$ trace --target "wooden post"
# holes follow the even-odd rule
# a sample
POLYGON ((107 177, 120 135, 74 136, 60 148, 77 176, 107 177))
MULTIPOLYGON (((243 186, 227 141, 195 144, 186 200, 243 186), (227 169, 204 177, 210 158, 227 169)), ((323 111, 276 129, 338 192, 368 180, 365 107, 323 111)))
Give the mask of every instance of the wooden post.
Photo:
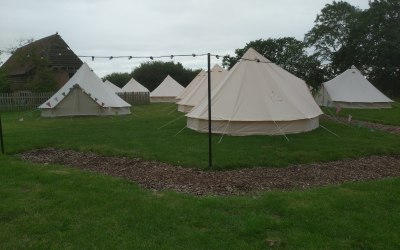
POLYGON ((4 145, 3 134, 2 125, 1 116, 1 112, 0 114, 0 137, 1 143, 0 141, 1 145, 1 152, 4 156, 4 145))

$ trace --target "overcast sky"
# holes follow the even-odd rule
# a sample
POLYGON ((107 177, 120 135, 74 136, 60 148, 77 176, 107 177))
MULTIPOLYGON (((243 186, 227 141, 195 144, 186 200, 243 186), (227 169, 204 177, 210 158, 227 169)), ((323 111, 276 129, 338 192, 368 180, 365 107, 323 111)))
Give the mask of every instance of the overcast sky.
MULTIPOLYGON (((101 56, 152 56, 178 54, 207 53, 220 54, 234 54, 234 49, 242 47, 251 40, 285 37, 290 36, 302 40, 305 33, 313 27, 316 16, 325 5, 333 2, 329 0, 144 0, 70 0, 66 1, 48 0, 0 0, 0 51, 18 45, 18 40, 32 38, 36 40, 58 32, 74 52, 78 55, 101 56)), ((93 62, 83 58, 100 77, 113 72, 129 72, 141 63, 147 61, 142 59, 97 59, 93 62)), ((175 62, 179 61, 186 67, 195 69, 206 67, 206 58, 190 58, 173 58, 175 62)), ((349 3, 362 9, 368 8, 368 0, 348 0, 349 3)), ((8 56, 2 55, 0 61, 5 61, 8 56)), ((222 62, 213 58, 212 64, 222 62)))

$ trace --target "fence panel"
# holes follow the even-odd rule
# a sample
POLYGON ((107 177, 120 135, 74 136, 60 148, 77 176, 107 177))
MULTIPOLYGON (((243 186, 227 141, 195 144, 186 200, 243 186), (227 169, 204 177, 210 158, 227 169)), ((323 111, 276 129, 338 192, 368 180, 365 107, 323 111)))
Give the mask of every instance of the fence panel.
MULTIPOLYGON (((55 92, 30 93, 32 92, 17 92, 15 93, 0 93, 0 112, 13 111, 20 111, 36 109, 40 105, 50 98, 55 92)), ((132 105, 141 105, 150 103, 150 97, 148 92, 131 92, 129 93, 118 93, 119 96, 127 102, 132 105)))
POLYGON ((150 99, 149 92, 125 92, 121 93, 117 93, 120 97, 128 103, 132 105, 139 105, 148 104, 150 103, 150 99))
POLYGON ((28 92, 18 92, 14 93, 0 93, 0 111, 4 112, 5 111, 21 111, 34 109, 36 108, 52 96, 55 92, 32 93, 28 92))

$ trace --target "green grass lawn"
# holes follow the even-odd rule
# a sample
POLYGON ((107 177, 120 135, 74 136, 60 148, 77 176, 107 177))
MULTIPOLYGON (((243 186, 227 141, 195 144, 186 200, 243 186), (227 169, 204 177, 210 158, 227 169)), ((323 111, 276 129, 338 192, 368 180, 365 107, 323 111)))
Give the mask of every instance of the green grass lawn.
MULTIPOLYGON (((400 177, 376 181, 350 183, 301 191, 285 192, 266 192, 255 196, 207 197, 197 197, 180 194, 170 191, 156 193, 139 188, 134 182, 56 165, 42 165, 24 162, 13 156, 0 156, 0 249, 177 249, 260 249, 271 248, 298 249, 400 249, 400 177)), ((122 117, 41 119, 37 112, 27 113, 2 113, 6 152, 11 154, 39 147, 53 146, 83 150, 91 150, 104 154, 133 156, 204 168, 207 166, 207 135, 197 133, 187 129, 175 136, 185 125, 185 119, 181 117, 163 129, 156 129, 181 116, 178 112, 170 112, 175 106, 161 105, 150 105, 133 108, 135 115, 122 117)), ((321 128, 309 133, 288 136, 290 141, 281 136, 224 137, 219 145, 220 136, 214 136, 214 161, 219 168, 260 165, 269 166, 285 166, 289 164, 321 161, 374 154, 399 153, 400 141, 395 135, 359 128, 353 128, 325 121, 321 124, 340 136, 335 136, 321 128)))
MULTIPOLYGON (((186 120, 182 113, 173 110, 177 107, 170 104, 154 104, 145 106, 138 106, 133 109, 134 115, 115 117, 92 117, 47 119, 41 118, 39 112, 23 113, 3 113, 3 123, 6 152, 12 154, 34 148, 52 146, 74 149, 84 151, 95 151, 102 154, 123 156, 138 157, 186 166, 193 166, 204 168, 208 167, 208 136, 185 128, 181 133, 176 134, 185 127, 186 120), (160 129, 159 128, 175 119, 175 121, 160 129)), ((352 158, 369 155, 390 154, 396 154, 400 152, 400 141, 398 137, 387 133, 360 128, 351 127, 327 121, 320 121, 323 126, 339 136, 334 135, 322 128, 307 133, 288 135, 289 141, 282 136, 250 136, 244 137, 224 136, 220 144, 221 135, 213 135, 213 156, 214 167, 218 169, 259 166, 287 166, 293 164, 335 160, 345 158, 352 158)))
POLYGON ((154 193, 140 189, 137 185, 129 181, 54 165, 42 165, 26 163, 9 156, 1 156, 0 161, 0 249, 86 249, 90 248, 109 249, 265 249, 271 244, 280 248, 299 249, 395 249, 400 247, 400 178, 377 181, 344 184, 339 186, 317 188, 300 192, 270 192, 255 196, 231 197, 196 197, 168 192, 154 193))
POLYGON ((324 113, 329 115, 339 115, 337 116, 347 117, 350 115, 355 119, 364 121, 368 121, 378 123, 390 125, 395 125, 400 126, 400 102, 395 102, 390 109, 343 109, 337 114, 335 108, 323 108, 324 113))

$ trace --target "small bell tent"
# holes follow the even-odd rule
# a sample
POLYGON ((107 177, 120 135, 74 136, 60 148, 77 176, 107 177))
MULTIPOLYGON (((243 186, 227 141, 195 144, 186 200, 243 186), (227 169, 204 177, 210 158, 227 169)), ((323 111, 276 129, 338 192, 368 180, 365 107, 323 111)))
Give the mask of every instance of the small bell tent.
POLYGON ((316 94, 315 99, 320 106, 338 106, 342 108, 357 108, 368 109, 391 108, 391 103, 394 102, 382 93, 367 80, 355 66, 352 67, 334 78, 333 79, 322 84, 320 91, 316 94))
POLYGON ((149 92, 149 90, 138 82, 133 78, 131 78, 129 82, 123 87, 121 92, 149 92))
POLYGON ((175 102, 175 98, 184 90, 184 87, 182 86, 170 76, 168 75, 159 86, 150 93, 150 101, 153 102, 175 102))
MULTIPOLYGON (((206 71, 205 73, 205 77, 202 78, 181 100, 177 102, 178 106, 178 111, 186 113, 190 112, 193 108, 199 104, 206 96, 207 98, 208 90, 208 79, 206 71)), ((211 69, 211 91, 213 91, 221 82, 228 73, 227 71, 217 64, 211 69)))
POLYGON ((121 115, 130 114, 130 109, 131 105, 127 103, 114 93, 113 89, 109 86, 103 83, 101 79, 92 71, 85 62, 81 67, 67 83, 49 99, 38 107, 42 110, 42 117, 81 116, 92 115, 96 116, 117 115, 121 115))
POLYGON ((108 80, 107 80, 103 82, 105 83, 104 84, 108 85, 115 93, 119 93, 122 92, 121 88, 120 88, 112 83, 108 80))
POLYGON ((197 87, 197 85, 203 78, 207 77, 207 73, 203 70, 201 70, 196 76, 187 86, 176 98, 177 102, 178 101, 182 99, 196 87, 197 87))

